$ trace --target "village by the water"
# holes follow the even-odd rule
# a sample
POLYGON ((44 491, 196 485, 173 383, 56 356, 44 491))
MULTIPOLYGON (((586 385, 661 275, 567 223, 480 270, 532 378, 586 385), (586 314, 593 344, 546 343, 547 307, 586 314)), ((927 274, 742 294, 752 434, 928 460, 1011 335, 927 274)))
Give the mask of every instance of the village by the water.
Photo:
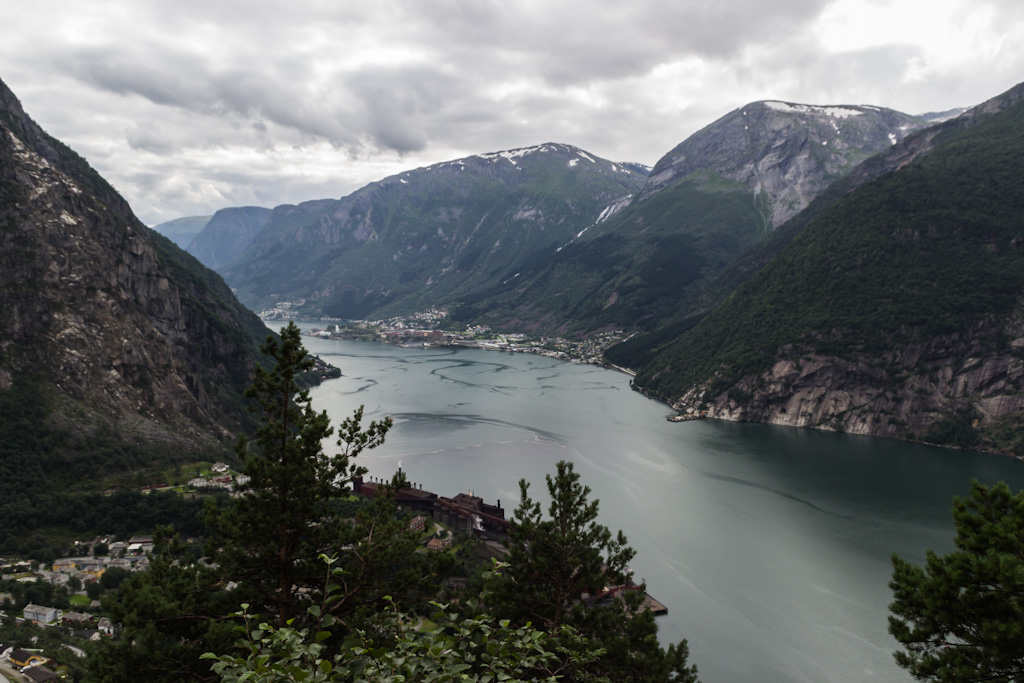
MULTIPOLYGON (((458 347, 518 353, 531 353, 572 362, 593 364, 634 376, 634 371, 610 363, 603 358, 604 351, 613 345, 629 339, 632 335, 619 330, 597 333, 583 340, 573 340, 557 337, 535 337, 525 334, 499 334, 484 325, 467 326, 461 330, 452 330, 445 310, 431 309, 424 312, 377 321, 339 321, 321 320, 325 326, 308 330, 307 335, 324 338, 389 343, 408 348, 427 347, 458 347)), ((293 303, 283 302, 276 307, 262 311, 259 316, 266 321, 286 322, 295 318, 293 303)), ((705 418, 707 411, 691 412, 669 416, 668 421, 681 422, 705 418)), ((318 367, 325 373, 329 371, 329 367, 317 358, 318 367)))
MULTIPOLYGON (((423 312, 381 320, 338 320, 320 319, 325 327, 308 330, 307 335, 326 338, 390 343, 405 347, 427 347, 440 346, 474 348, 497 351, 531 353, 574 362, 596 364, 634 374, 630 371, 608 364, 601 355, 610 346, 630 338, 623 330, 613 330, 594 334, 583 340, 574 340, 558 337, 495 333, 486 325, 465 326, 461 329, 451 322, 447 310, 431 309, 423 312)), ((303 302, 279 302, 277 306, 260 312, 260 317, 266 321, 287 321, 296 319, 295 309, 303 302)))

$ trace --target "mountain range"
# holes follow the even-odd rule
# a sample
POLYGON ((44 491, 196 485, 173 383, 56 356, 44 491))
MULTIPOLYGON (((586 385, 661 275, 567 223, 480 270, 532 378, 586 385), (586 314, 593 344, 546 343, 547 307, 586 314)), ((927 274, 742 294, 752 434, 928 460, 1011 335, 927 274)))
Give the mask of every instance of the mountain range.
POLYGON ((769 100, 746 105, 720 118, 670 151, 653 168, 601 158, 560 142, 478 155, 397 174, 342 197, 273 208, 240 207, 221 210, 189 241, 189 250, 217 268, 229 283, 135 219, 125 201, 76 154, 38 129, 5 86, 0 89, 1 310, 9 324, 0 337, 0 404, 28 392, 41 398, 47 423, 72 435, 116 434, 118 440, 187 449, 225 439, 241 424, 240 391, 251 372, 264 325, 234 297, 257 309, 287 301, 301 315, 364 319, 445 307, 455 320, 578 337, 617 326, 640 333, 606 353, 611 362, 636 369, 635 387, 692 414, 841 430, 1024 454, 1021 389, 1024 385, 1024 323, 1019 180, 1024 124, 1021 86, 966 112, 914 117, 870 105, 815 106, 769 100))
POLYGON ((264 227, 272 212, 268 209, 260 207, 233 207, 219 210, 209 219, 185 247, 187 251, 208 267, 215 270, 228 264, 248 247, 264 227))
POLYGON ((731 112, 690 137, 658 161, 643 187, 617 215, 586 232, 558 253, 531 263, 514 285, 496 288, 466 300, 455 316, 505 326, 525 320, 544 331, 581 334, 608 327, 654 329, 675 323, 708 306, 708 285, 732 263, 837 179, 852 171, 858 163, 928 124, 919 119, 880 107, 819 107, 770 101, 753 103, 731 112))
POLYGON ((487 323, 504 328, 578 335, 610 327, 658 327, 700 304, 705 285, 743 252, 864 159, 928 124, 923 120, 884 108, 863 106, 821 107, 770 101, 753 103, 726 115, 686 140, 662 158, 649 176, 637 165, 610 162, 568 145, 553 144, 474 156, 405 173, 370 185, 344 198, 276 208, 246 250, 229 263, 217 262, 196 250, 200 240, 238 245, 243 241, 211 222, 188 249, 223 274, 245 303, 259 309, 284 301, 299 302, 300 315, 358 318, 411 312, 432 307, 448 307, 456 320, 487 323))
POLYGON ((411 312, 457 301, 516 279, 521 269, 566 245, 581 232, 612 214, 642 186, 646 174, 636 166, 603 160, 572 146, 552 143, 504 152, 478 155, 403 173, 371 184, 346 197, 275 208, 262 231, 242 254, 220 270, 242 300, 256 309, 286 301, 303 301, 302 313, 344 318, 359 318, 411 312))
POLYGON ((212 216, 191 216, 180 218, 153 226, 153 230, 165 236, 182 249, 186 249, 192 241, 208 224, 212 216))

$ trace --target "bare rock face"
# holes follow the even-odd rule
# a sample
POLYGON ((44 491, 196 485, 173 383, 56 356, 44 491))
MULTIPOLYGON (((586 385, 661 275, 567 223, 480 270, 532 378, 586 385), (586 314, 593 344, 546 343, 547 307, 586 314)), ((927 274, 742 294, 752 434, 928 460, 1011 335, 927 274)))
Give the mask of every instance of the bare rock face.
POLYGON ((1020 414, 1024 407, 1024 313, 1020 312, 1001 324, 989 320, 966 333, 935 338, 928 343, 896 348, 884 355, 846 358, 800 353, 800 349, 783 348, 771 369, 742 379, 728 390, 714 396, 708 395, 708 384, 692 388, 673 405, 678 411, 689 412, 706 411, 709 417, 738 421, 756 421, 788 426, 812 427, 864 435, 900 438, 925 438, 932 428, 959 413, 983 436, 997 426, 1001 418, 1020 414), (1012 335, 1013 341, 1001 352, 993 353, 1001 329, 1002 335, 1012 335))
POLYGON ((888 109, 870 106, 816 106, 770 101, 750 103, 728 114, 690 137, 662 158, 653 169, 641 195, 641 201, 698 171, 712 171, 724 179, 744 184, 765 202, 766 227, 770 230, 780 225, 803 209, 830 184, 848 173, 868 157, 893 145, 913 132, 930 125, 923 120, 888 109))
POLYGON ((239 422, 238 407, 223 403, 224 392, 239 395, 252 372, 256 337, 266 335, 261 322, 236 302, 222 280, 136 220, 124 200, 76 154, 45 134, 25 113, 11 92, 0 81, 0 320, 0 389, 11 388, 13 375, 26 374, 54 389, 63 408, 62 418, 86 430, 100 418, 124 431, 126 439, 158 440, 190 447, 211 439, 226 438, 239 422))

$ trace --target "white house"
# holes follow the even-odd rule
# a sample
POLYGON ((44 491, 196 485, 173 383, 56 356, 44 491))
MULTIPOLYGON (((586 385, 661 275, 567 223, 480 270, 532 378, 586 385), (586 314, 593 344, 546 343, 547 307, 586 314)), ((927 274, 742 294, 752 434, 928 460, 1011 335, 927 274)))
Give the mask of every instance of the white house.
POLYGON ((62 611, 55 608, 29 604, 24 609, 24 617, 29 620, 42 623, 50 623, 61 619, 62 611))

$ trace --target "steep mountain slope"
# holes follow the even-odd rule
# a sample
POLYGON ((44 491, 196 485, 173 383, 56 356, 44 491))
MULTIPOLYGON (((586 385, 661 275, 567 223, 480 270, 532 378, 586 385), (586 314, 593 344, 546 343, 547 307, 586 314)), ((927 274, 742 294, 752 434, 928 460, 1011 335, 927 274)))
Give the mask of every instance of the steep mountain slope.
POLYGON ((304 312, 353 318, 411 311, 454 302, 465 296, 516 278, 516 274, 538 259, 553 253, 625 196, 640 189, 645 176, 633 166, 605 161, 571 146, 551 143, 529 148, 480 155, 406 172, 370 185, 342 199, 277 207, 261 233, 247 250, 222 271, 241 299, 255 307, 302 299, 304 312))
POLYGON ((7 409, 40 400, 46 424, 33 424, 31 433, 42 434, 55 429, 65 435, 53 452, 55 469, 69 464, 78 455, 96 457, 103 444, 132 443, 185 453, 229 437, 242 421, 241 396, 255 363, 257 342, 267 335, 261 321, 240 305, 220 278, 137 220, 124 200, 82 158, 41 130, 24 112, 15 96, 0 81, 0 320, 0 403, 7 409))
POLYGON ((850 184, 858 188, 819 208, 796 235, 756 274, 691 330, 665 346, 639 371, 635 384, 685 410, 707 409, 710 416, 835 429, 1024 453, 1024 364, 1020 350, 1024 347, 1024 235, 1019 218, 1024 209, 1020 180, 1024 165, 1024 86, 1019 86, 955 119, 921 132, 865 163, 837 185, 850 184))
POLYGON ((920 119, 888 109, 869 106, 818 106, 762 100, 735 110, 693 135, 667 154, 655 165, 640 197, 641 201, 695 173, 710 171, 724 179, 741 184, 761 197, 766 223, 770 228, 778 226, 800 211, 825 188, 871 155, 889 147, 926 124, 920 119))
POLYGON ((271 210, 259 207, 234 207, 217 211, 200 232, 187 246, 187 251, 209 268, 216 269, 226 265, 246 249, 263 228, 271 215, 271 210))
POLYGON ((618 215, 591 228, 550 258, 521 273, 517 281, 466 297, 458 316, 500 325, 519 324, 536 328, 583 332, 607 326, 656 328, 676 321, 699 309, 704 286, 744 252, 860 162, 926 125, 923 121, 888 109, 864 106, 820 107, 770 101, 756 102, 733 111, 687 139, 658 162, 641 191, 618 215))
POLYGON ((186 249, 193 239, 200 233, 210 220, 212 216, 193 216, 180 218, 153 226, 153 230, 166 237, 182 249, 186 249))

